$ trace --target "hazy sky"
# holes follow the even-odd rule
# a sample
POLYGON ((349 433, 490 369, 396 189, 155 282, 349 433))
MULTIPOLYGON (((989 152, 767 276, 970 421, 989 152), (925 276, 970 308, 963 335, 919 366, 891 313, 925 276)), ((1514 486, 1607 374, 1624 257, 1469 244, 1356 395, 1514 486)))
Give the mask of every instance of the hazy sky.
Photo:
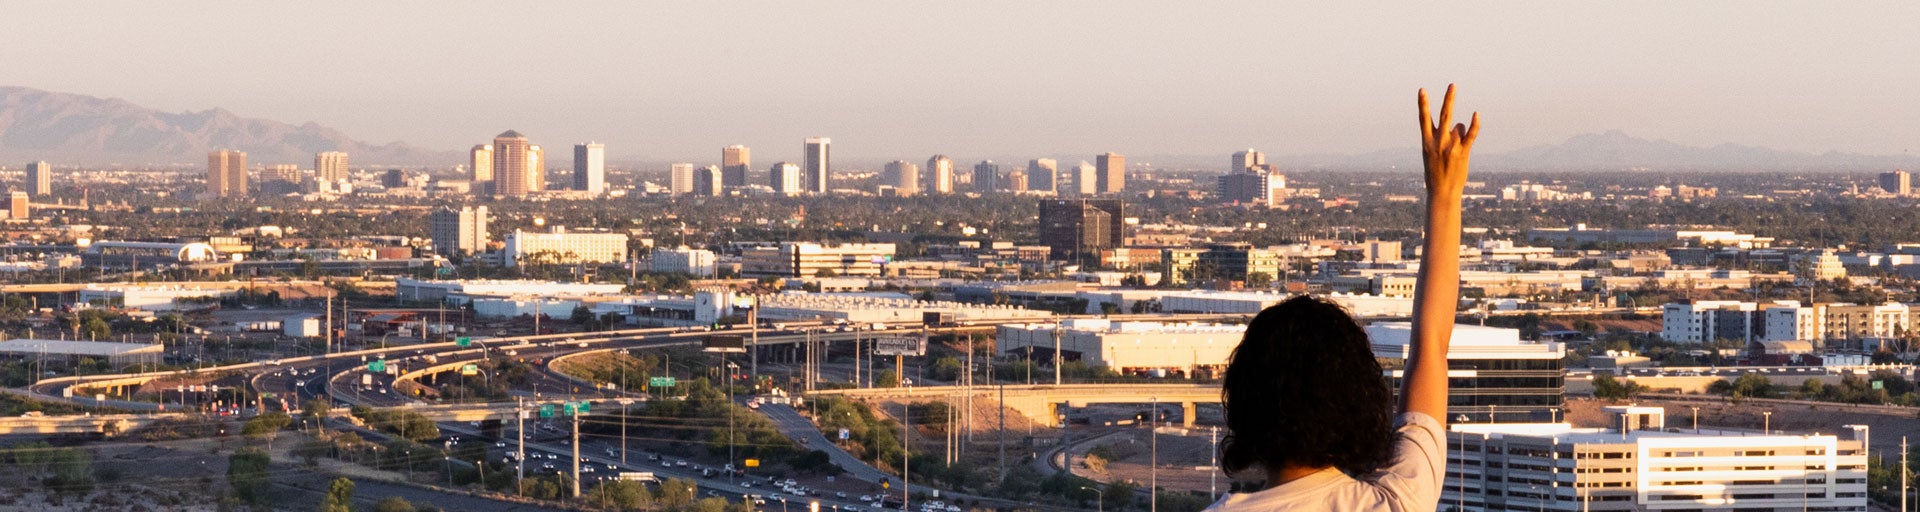
POLYGON ((1609 129, 1696 145, 1735 143, 1811 152, 1920 153, 1920 2, 1323 2, 1065 2, 999 1, 677 2, 60 2, 9 2, 5 35, 0 36, 0 83, 124 99, 170 112, 223 107, 244 116, 326 124, 373 143, 400 140, 435 149, 463 149, 511 127, 554 149, 593 138, 617 158, 711 161, 731 142, 753 146, 756 167, 798 157, 804 136, 831 136, 839 159, 1030 157, 1115 151, 1132 155, 1222 154, 1253 146, 1274 155, 1361 152, 1414 145, 1413 90, 1459 82, 1462 107, 1484 113, 1483 149, 1501 151, 1609 129))

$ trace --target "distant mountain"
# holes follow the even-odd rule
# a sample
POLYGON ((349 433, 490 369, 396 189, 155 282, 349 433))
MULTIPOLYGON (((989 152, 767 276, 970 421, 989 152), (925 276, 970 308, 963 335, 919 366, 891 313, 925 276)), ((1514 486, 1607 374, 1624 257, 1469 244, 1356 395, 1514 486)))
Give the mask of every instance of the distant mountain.
POLYGON ((379 145, 358 141, 337 130, 309 122, 298 126, 270 120, 243 118, 221 109, 179 113, 160 112, 122 100, 53 92, 20 87, 0 86, 0 157, 11 161, 45 160, 63 164, 136 166, 204 163, 207 151, 232 148, 247 152, 249 165, 293 163, 310 166, 314 153, 335 150, 348 152, 353 165, 453 165, 465 159, 459 152, 425 150, 397 142, 379 145))
MULTIPOLYGON (((1477 154, 1473 161, 1476 171, 1859 171, 1878 171, 1899 168, 1920 170, 1920 156, 1880 155, 1834 152, 1814 154, 1732 144, 1723 144, 1710 147, 1689 146, 1664 140, 1638 138, 1614 129, 1606 132, 1575 135, 1560 143, 1526 147, 1506 152, 1477 154)), ((1410 147, 1355 154, 1323 154, 1291 155, 1277 159, 1282 168, 1324 169, 1384 169, 1392 167, 1419 167, 1418 148, 1410 147)))

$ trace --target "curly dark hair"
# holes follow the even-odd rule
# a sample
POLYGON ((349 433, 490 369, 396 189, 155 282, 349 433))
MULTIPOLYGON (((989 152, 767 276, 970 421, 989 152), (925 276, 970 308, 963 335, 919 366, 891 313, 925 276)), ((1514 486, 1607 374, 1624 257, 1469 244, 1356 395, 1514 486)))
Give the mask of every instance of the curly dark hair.
POLYGON ((1225 369, 1222 397, 1229 434, 1221 441, 1221 466, 1230 475, 1256 466, 1270 472, 1285 467, 1335 467, 1354 477, 1366 476, 1387 463, 1392 455, 1392 396, 1380 365, 1371 350, 1368 336, 1346 310, 1334 303, 1302 294, 1261 311, 1252 321, 1225 369))

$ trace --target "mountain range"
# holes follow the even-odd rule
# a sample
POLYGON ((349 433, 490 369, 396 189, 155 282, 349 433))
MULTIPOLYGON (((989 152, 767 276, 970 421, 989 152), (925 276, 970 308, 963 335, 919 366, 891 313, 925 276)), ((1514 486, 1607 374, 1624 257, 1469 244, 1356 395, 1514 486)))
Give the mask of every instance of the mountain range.
MULTIPOLYGON (((0 86, 0 161, 48 160, 67 165, 142 167, 180 164, 197 165, 211 149, 238 149, 247 152, 252 163, 305 163, 320 151, 347 151, 355 165, 448 166, 465 161, 464 151, 423 149, 400 142, 376 144, 356 140, 341 131, 311 122, 299 125, 238 116, 222 109, 177 113, 162 112, 122 100, 46 91, 22 87, 0 86)), ((1476 171, 1879 171, 1897 168, 1920 169, 1920 156, 1828 152, 1815 154, 1732 144, 1703 147, 1635 137, 1618 130, 1576 135, 1562 142, 1474 156, 1476 171)), ((1417 149, 1409 147, 1353 154, 1278 155, 1274 160, 1284 169, 1372 169, 1418 167, 1417 149)), ((1225 162, 1225 155, 1145 155, 1135 161, 1206 167, 1225 162)))

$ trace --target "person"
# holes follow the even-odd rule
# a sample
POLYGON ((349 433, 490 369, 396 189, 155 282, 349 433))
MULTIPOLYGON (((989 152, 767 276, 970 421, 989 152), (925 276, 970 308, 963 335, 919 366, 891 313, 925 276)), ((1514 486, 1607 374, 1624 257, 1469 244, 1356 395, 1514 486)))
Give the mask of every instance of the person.
POLYGON ((1393 414, 1392 396, 1364 331, 1344 309, 1330 301, 1302 295, 1265 309, 1253 319, 1225 369, 1222 395, 1229 434, 1221 441, 1222 469, 1231 474, 1252 470, 1264 472, 1267 485, 1262 491, 1230 494, 1208 508, 1212 511, 1360 510, 1433 511, 1438 507, 1446 457, 1443 435, 1448 393, 1446 356, 1457 309, 1459 277, 1457 251, 1461 230, 1462 198, 1471 149, 1480 127, 1477 112, 1470 123, 1450 126, 1455 88, 1449 85, 1435 124, 1423 89, 1418 95, 1427 197, 1426 234, 1415 292, 1410 353, 1397 415, 1393 414))

